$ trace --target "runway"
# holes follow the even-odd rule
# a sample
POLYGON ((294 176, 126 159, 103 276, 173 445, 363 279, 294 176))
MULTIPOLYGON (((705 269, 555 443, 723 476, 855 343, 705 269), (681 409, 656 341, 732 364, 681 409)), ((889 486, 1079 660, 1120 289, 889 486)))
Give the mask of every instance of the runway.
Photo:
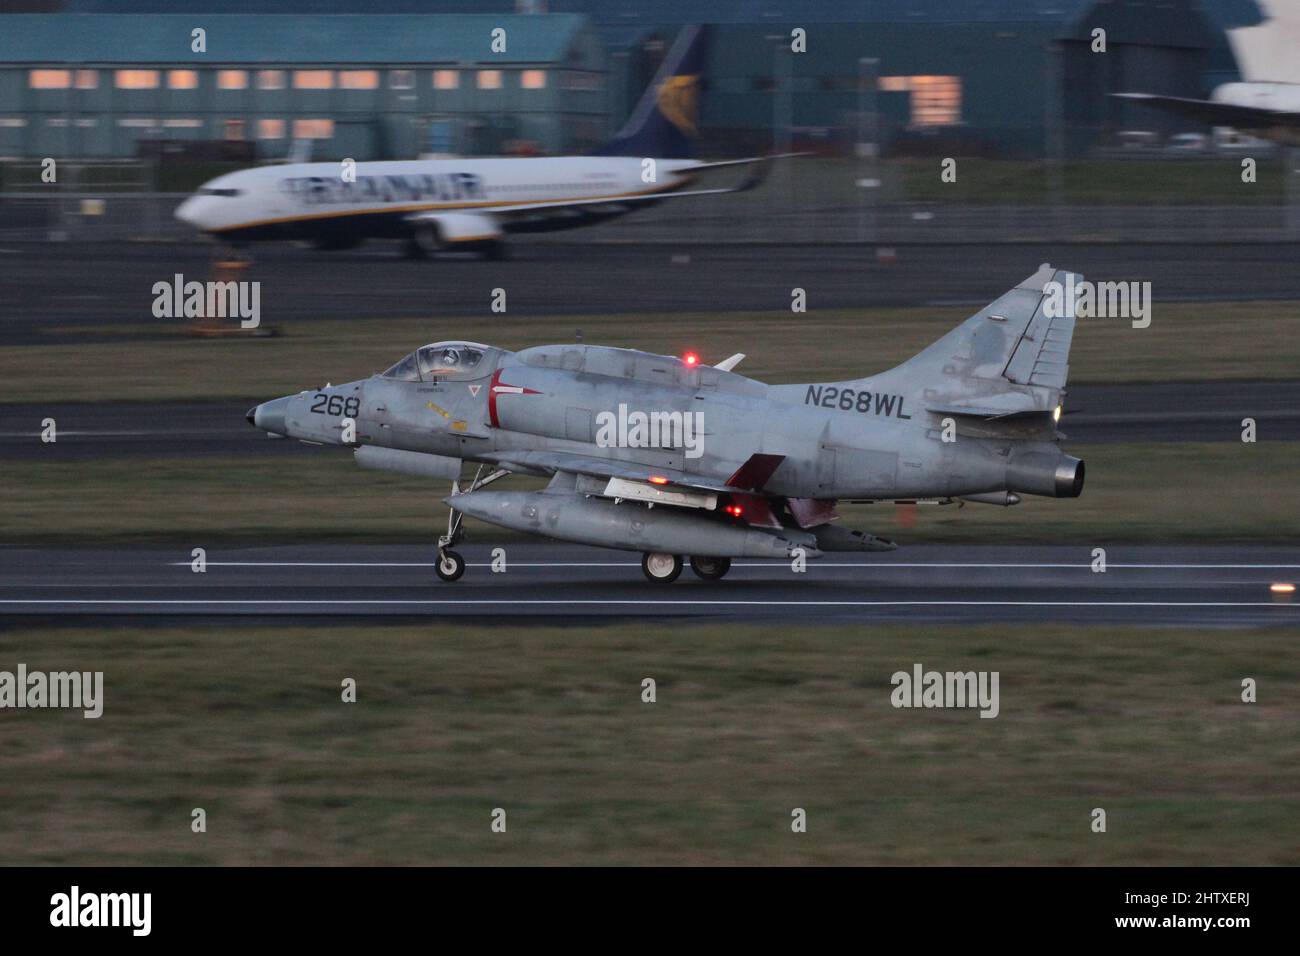
POLYGON ((673 586, 651 585, 641 575, 638 555, 565 545, 530 542, 504 545, 505 571, 492 571, 492 546, 467 544, 459 549, 470 565, 463 579, 450 585, 434 576, 432 546, 300 545, 210 550, 204 573, 193 572, 189 550, 155 548, 72 549, 9 547, 0 550, 0 619, 93 618, 412 618, 434 622, 468 618, 499 620, 515 625, 600 619, 818 623, 894 622, 1152 624, 1183 626, 1300 626, 1300 601, 1272 592, 1272 584, 1300 581, 1300 550, 1271 547, 1108 547, 1106 572, 1092 570, 1092 543, 1058 546, 920 545, 885 554, 836 555, 808 563, 806 572, 796 574, 786 562, 739 560, 723 582, 703 582, 687 570, 673 586))
MULTIPOLYGON (((255 263, 239 278, 260 283, 263 324, 312 319, 441 318, 483 314, 496 287, 508 288, 511 312, 534 315, 765 310, 788 307, 792 287, 808 289, 810 308, 948 305, 983 306, 1046 260, 1098 280, 1150 281, 1159 302, 1300 298, 1295 246, 1284 244, 1091 244, 1075 243, 899 246, 892 261, 877 262, 874 246, 775 243, 759 245, 537 242, 514 241, 511 259, 500 263, 459 256, 436 261, 405 261, 386 245, 334 253, 276 245, 254 247, 255 263)), ((0 300, 6 305, 0 344, 65 342, 68 329, 128 327, 139 336, 153 326, 173 332, 179 320, 152 316, 153 286, 180 273, 187 279, 211 279, 212 249, 206 244, 115 243, 107 244, 9 244, 0 249, 0 300)))

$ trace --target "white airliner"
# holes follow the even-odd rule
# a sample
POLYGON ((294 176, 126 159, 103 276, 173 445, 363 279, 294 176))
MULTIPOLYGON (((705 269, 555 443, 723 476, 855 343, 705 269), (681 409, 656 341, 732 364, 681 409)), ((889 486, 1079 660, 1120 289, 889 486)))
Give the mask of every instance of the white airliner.
POLYGON ((616 137, 591 155, 545 158, 478 158, 356 163, 350 172, 340 163, 294 163, 243 170, 211 180, 178 207, 175 217, 231 244, 271 240, 309 240, 321 248, 348 248, 369 237, 406 239, 408 254, 419 256, 450 247, 475 248, 494 258, 503 254, 502 236, 507 233, 567 229, 614 217, 663 199, 723 194, 752 188, 759 182, 769 156, 702 164, 692 158, 696 129, 699 80, 706 54, 707 32, 700 26, 685 27, 630 119, 616 137), (742 184, 726 188, 685 189, 702 171, 753 163, 761 164, 742 184))
POLYGON ((1214 125, 1227 126, 1284 144, 1300 145, 1300 41, 1300 0, 1260 0, 1269 15, 1260 25, 1233 29, 1228 32, 1229 40, 1244 79, 1215 87, 1208 100, 1143 93, 1119 93, 1114 96, 1194 118, 1214 125))

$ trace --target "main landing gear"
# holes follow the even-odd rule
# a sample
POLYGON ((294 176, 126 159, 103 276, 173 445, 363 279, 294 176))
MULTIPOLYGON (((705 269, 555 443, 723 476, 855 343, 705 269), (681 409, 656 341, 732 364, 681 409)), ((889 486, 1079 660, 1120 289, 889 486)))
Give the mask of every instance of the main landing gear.
MULTIPOLYGON (((466 563, 463 557, 450 548, 464 539, 463 514, 454 507, 449 510, 447 534, 439 537, 437 548, 437 560, 435 571, 440 579, 449 583, 457 581, 464 574, 466 563)), ((451 494, 453 502, 456 495, 475 491, 509 474, 505 469, 496 469, 484 476, 484 466, 480 465, 468 487, 462 492, 459 480, 453 481, 451 494)))
MULTIPOLYGON (((659 584, 670 584, 678 578, 683 570, 684 562, 681 556, 664 553, 645 553, 642 559, 643 572, 649 581, 659 584)), ((690 557, 691 570, 700 578, 707 581, 716 581, 726 575, 731 566, 731 558, 701 557, 690 557)))

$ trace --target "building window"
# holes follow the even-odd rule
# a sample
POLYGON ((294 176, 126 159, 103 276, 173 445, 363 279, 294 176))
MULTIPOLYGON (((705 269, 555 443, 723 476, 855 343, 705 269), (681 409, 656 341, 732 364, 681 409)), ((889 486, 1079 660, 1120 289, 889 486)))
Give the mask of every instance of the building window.
POLYGON ((190 90, 198 88, 198 75, 196 70, 169 70, 167 74, 167 84, 170 89, 190 90))
POLYGON ((295 89, 314 90, 321 90, 332 89, 334 85, 334 76, 331 70, 298 70, 294 72, 293 82, 295 89))
POLYGON ((121 69, 115 71, 115 86, 120 89, 156 89, 159 85, 159 71, 143 69, 121 69))
POLYGON ((284 138, 285 132, 285 121, 281 119, 258 119, 257 134, 259 139, 280 139, 284 138))
POLYGON ((479 70, 477 74, 477 85, 479 89, 500 89, 502 85, 502 75, 500 70, 479 70))
POLYGON ((524 89, 542 89, 546 87, 547 83, 547 76, 546 71, 537 69, 524 70, 520 75, 520 86, 524 89))
POLYGON ((441 90, 453 90, 459 88, 459 71, 451 69, 441 69, 433 72, 432 80, 434 88, 441 90))
POLYGON ((259 70, 257 73, 257 85, 259 89, 266 90, 280 90, 285 88, 285 71, 281 70, 269 70, 259 70))
POLYGON ((389 76, 391 89, 407 90, 415 88, 415 76, 413 71, 409 70, 391 70, 389 76))
POLYGON ((583 71, 565 71, 563 75, 564 89, 571 90, 597 91, 602 88, 602 78, 601 74, 583 71))
POLYGON ((98 89, 98 71, 93 69, 78 69, 75 74, 75 84, 77 89, 84 90, 98 89))
POLYGON ((220 70, 217 74, 217 84, 219 89, 226 90, 242 90, 248 87, 248 75, 246 70, 220 70))
POLYGON ((961 78, 956 76, 917 75, 880 77, 879 88, 886 92, 910 92, 910 124, 916 127, 954 125, 961 122, 961 78))
POLYGON ((34 69, 29 71, 29 87, 33 89, 65 89, 71 86, 71 74, 69 70, 47 69, 34 69))
POLYGON ((25 128, 27 124, 27 120, 23 118, 4 117, 0 117, 0 128, 25 128))
POLYGON ((223 136, 226 141, 243 141, 245 137, 246 122, 242 119, 225 119, 223 126, 223 136))
POLYGON ((200 129, 204 125, 202 120, 195 118, 176 118, 163 120, 162 127, 170 129, 200 129))
POLYGON ((293 134, 296 139, 327 139, 332 137, 334 132, 334 121, 329 119, 299 119, 293 121, 293 134))
POLYGON ((379 76, 376 70, 350 70, 348 71, 340 71, 338 75, 339 88, 355 90, 371 90, 379 88, 379 76))
POLYGON ((131 128, 155 130, 159 125, 157 119, 147 118, 126 118, 117 120, 117 125, 122 128, 131 128))

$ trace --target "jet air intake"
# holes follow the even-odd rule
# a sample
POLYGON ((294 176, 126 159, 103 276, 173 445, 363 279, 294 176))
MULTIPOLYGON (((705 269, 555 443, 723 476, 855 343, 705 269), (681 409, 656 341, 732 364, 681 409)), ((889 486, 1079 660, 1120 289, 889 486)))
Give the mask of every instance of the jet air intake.
POLYGON ((1069 455, 1032 452, 1015 457, 1007 469, 1007 491, 1059 498, 1080 496, 1083 487, 1086 463, 1069 455))

